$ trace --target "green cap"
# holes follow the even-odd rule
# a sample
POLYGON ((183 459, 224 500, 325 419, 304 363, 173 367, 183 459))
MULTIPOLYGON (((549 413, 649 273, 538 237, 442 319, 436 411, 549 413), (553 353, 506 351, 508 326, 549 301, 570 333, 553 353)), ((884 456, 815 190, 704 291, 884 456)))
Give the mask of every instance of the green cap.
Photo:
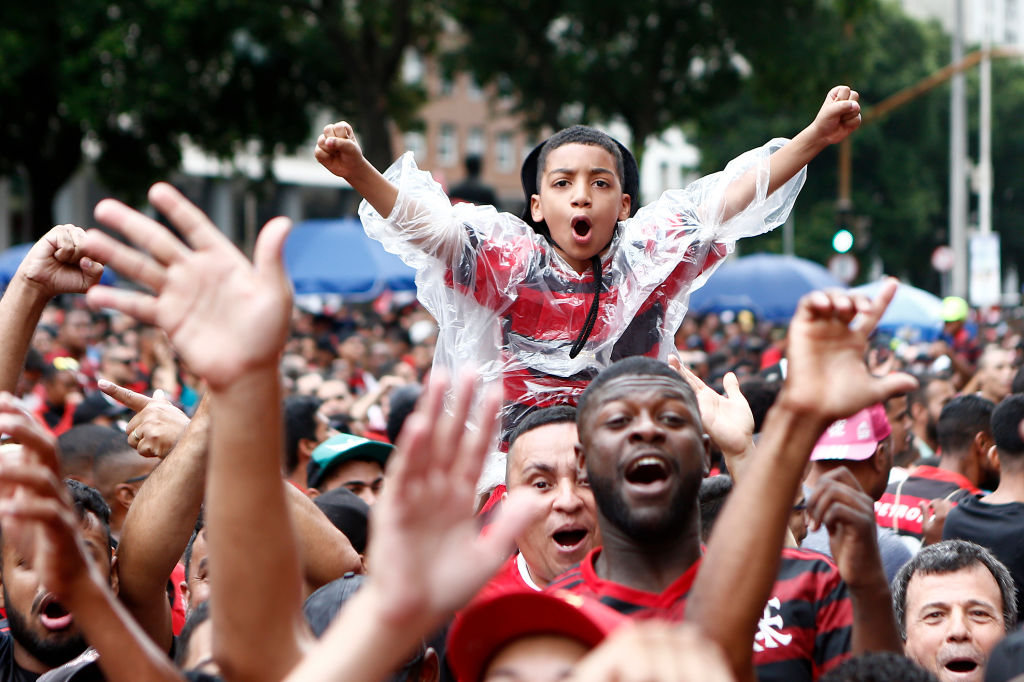
POLYGON ((953 322, 966 320, 969 310, 968 303, 962 298, 954 296, 948 296, 942 300, 941 313, 943 322, 953 322))

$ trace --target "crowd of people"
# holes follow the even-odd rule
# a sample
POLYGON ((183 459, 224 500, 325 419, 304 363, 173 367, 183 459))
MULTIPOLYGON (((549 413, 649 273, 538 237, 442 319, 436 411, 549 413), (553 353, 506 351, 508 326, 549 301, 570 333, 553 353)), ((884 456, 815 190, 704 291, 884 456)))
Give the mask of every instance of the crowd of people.
POLYGON ((874 300, 837 291, 808 294, 785 329, 760 326, 749 314, 685 316, 688 290, 727 256, 735 240, 780 225, 797 197, 807 161, 860 124, 856 92, 837 86, 804 132, 737 158, 726 170, 638 210, 637 164, 625 146, 590 128, 569 128, 539 145, 523 166, 527 213, 522 219, 469 203, 452 204, 407 155, 383 175, 365 163, 350 125, 329 125, 316 145, 317 160, 363 194, 365 229, 417 268, 420 303, 305 311, 295 307, 280 256, 290 223, 277 218, 262 228, 251 263, 177 189, 157 183, 148 198, 175 230, 112 199, 98 204, 95 219, 121 236, 61 224, 33 245, 0 302, 0 569, 6 625, 0 633, 0 680, 431 680, 480 681, 639 680, 1007 680, 1024 673, 1019 615, 1024 548, 1017 532, 1024 509, 1024 376, 1013 322, 974 315, 961 300, 948 300, 942 337, 929 343, 883 338, 874 332, 898 285, 888 279, 874 300), (100 285, 108 267, 141 288, 100 285))

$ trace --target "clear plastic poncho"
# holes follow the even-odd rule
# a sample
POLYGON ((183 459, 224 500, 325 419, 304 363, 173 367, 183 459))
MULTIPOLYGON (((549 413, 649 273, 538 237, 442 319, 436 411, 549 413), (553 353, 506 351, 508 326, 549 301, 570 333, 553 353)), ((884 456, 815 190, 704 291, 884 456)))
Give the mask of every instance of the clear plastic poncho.
POLYGON ((590 269, 581 274, 569 267, 545 239, 518 217, 491 207, 452 203, 429 173, 418 169, 410 152, 402 156, 384 174, 400 191, 391 215, 384 218, 363 200, 359 211, 366 233, 415 269, 418 298, 437 321, 439 329, 434 362, 454 376, 465 366, 475 365, 484 382, 504 381, 503 442, 519 419, 532 408, 556 404, 575 404, 588 380, 619 357, 642 354, 665 360, 675 350, 673 337, 687 310, 690 292, 701 286, 734 247, 735 240, 771 230, 785 221, 805 180, 806 168, 769 196, 769 156, 788 141, 777 138, 732 160, 723 171, 698 179, 683 189, 671 190, 618 225, 602 263, 602 285, 598 318, 579 356, 570 359, 569 351, 586 319, 593 298, 594 274, 590 269), (726 190, 741 178, 751 189, 749 204, 726 219, 726 190))

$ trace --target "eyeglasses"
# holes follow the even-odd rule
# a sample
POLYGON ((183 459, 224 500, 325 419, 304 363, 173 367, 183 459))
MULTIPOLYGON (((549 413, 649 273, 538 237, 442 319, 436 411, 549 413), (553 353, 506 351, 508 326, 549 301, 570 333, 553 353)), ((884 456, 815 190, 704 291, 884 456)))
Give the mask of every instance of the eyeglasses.
POLYGON ((145 481, 149 476, 151 474, 144 474, 146 475, 137 476, 126 479, 121 482, 123 483, 133 483, 145 481))

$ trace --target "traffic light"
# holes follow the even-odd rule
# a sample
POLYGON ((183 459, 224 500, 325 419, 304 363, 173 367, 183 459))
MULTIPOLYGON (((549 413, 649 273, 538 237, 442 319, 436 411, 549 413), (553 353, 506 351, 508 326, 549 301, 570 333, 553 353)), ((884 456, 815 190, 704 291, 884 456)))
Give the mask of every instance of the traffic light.
POLYGON ((854 243, 854 236, 847 228, 840 228, 834 235, 832 239, 832 247, 836 252, 841 254, 849 252, 854 243))

